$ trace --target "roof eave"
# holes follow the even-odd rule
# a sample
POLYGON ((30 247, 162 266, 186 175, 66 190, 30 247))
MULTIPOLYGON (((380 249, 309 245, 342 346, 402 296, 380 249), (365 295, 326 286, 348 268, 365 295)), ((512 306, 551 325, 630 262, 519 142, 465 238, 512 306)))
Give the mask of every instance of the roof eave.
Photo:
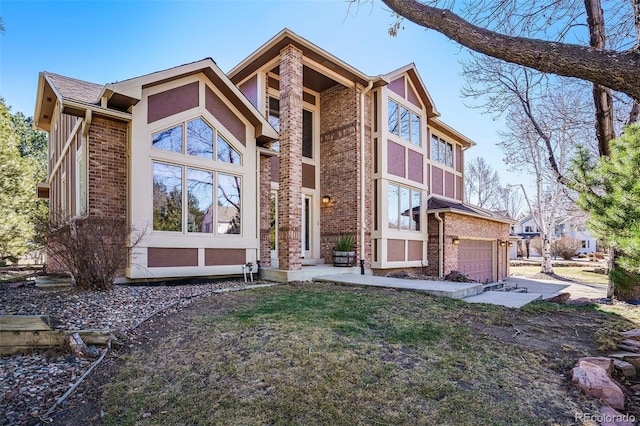
POLYGON ((360 71, 328 52, 318 46, 303 38, 286 28, 285 28, 257 49, 227 73, 228 77, 237 84, 264 65, 252 66, 253 64, 260 63, 260 59, 268 52, 282 43, 287 41, 304 51, 306 50, 326 59, 350 76, 352 80, 366 86, 373 78, 360 71))

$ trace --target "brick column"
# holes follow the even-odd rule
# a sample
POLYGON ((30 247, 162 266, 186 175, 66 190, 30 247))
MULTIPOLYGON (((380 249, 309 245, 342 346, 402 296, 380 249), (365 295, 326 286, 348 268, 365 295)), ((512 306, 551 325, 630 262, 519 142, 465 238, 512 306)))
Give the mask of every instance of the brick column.
POLYGON ((270 157, 263 155, 259 155, 260 178, 259 189, 259 195, 261 216, 259 220, 260 240, 260 259, 262 267, 271 266, 270 240, 270 231, 271 213, 270 209, 271 185, 271 164, 270 157))
POLYGON ((301 269, 301 260, 302 194, 301 190, 302 180, 302 110, 303 78, 302 51, 289 44, 281 50, 280 65, 280 161, 279 184, 279 245, 278 252, 280 269, 291 270, 301 269))

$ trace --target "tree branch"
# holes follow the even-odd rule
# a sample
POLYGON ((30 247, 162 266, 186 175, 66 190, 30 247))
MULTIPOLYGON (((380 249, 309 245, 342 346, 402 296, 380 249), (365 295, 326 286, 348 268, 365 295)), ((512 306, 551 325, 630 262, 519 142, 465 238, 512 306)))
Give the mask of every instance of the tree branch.
MULTIPOLYGON (((583 79, 629 95, 640 102, 640 86, 637 82, 640 71, 640 51, 636 48, 622 52, 564 43, 504 35, 474 25, 448 10, 432 7, 415 0, 381 0, 393 11, 419 25, 436 31, 472 50, 503 60, 532 68, 547 73, 583 79)), ((639 8, 640 0, 632 0, 634 7, 639 8)))

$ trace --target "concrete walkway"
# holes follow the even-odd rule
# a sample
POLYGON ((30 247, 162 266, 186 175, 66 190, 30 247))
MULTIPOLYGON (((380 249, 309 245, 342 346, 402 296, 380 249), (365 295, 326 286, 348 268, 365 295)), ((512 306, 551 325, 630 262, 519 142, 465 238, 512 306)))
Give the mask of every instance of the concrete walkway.
POLYGON ((570 281, 550 280, 545 280, 533 279, 515 276, 510 276, 505 281, 509 287, 526 288, 529 293, 538 293, 542 294, 544 299, 560 293, 567 292, 571 294, 571 299, 584 298, 594 299, 601 298, 605 298, 607 294, 607 285, 601 284, 594 284, 570 281))
POLYGON ((373 286, 378 287, 409 290, 420 292, 435 296, 459 299, 482 293, 483 289, 482 284, 476 283, 460 283, 443 281, 417 280, 368 275, 354 274, 343 274, 339 275, 329 275, 317 276, 313 280, 317 282, 327 282, 352 285, 373 286))
POLYGON ((505 279, 507 287, 527 288, 527 293, 495 291, 489 291, 483 292, 483 285, 478 283, 461 283, 445 281, 417 280, 368 275, 352 274, 339 275, 331 274, 315 277, 314 281, 353 285, 369 286, 416 291, 435 296, 461 299, 470 303, 485 303, 499 305, 511 308, 519 308, 533 301, 545 299, 564 292, 571 293, 571 299, 584 298, 594 299, 606 297, 607 289, 606 285, 554 280, 542 280, 519 277, 509 277, 505 279))
POLYGON ((483 292, 483 285, 478 283, 461 283, 445 281, 418 280, 354 274, 344 274, 340 275, 326 275, 313 278, 317 282, 326 282, 350 285, 370 286, 387 288, 408 290, 420 292, 435 296, 459 299, 472 303, 485 303, 499 305, 514 308, 518 308, 542 297, 540 293, 519 293, 495 291, 483 292))

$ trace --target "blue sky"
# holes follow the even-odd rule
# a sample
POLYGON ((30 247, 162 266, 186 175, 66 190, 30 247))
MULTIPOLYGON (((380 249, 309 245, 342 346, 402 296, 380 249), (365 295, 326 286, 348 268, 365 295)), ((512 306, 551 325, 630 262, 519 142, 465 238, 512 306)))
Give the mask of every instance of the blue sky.
POLYGON ((394 19, 392 13, 379 1, 351 4, 343 0, 253 1, 67 1, 22 1, 0 0, 0 11, 6 31, 0 37, 0 94, 13 111, 33 115, 38 72, 48 71, 101 84, 123 80, 208 57, 212 57, 223 71, 228 71, 283 28, 288 28, 365 73, 371 75, 384 74, 414 61, 444 121, 477 142, 477 146, 467 152, 467 160, 482 155, 499 172, 504 183, 518 183, 529 179, 507 172, 502 161, 502 153, 495 145, 500 124, 478 110, 466 107, 459 91, 464 84, 459 62, 466 54, 459 46, 437 33, 407 22, 396 38, 390 37, 387 32, 394 19))

